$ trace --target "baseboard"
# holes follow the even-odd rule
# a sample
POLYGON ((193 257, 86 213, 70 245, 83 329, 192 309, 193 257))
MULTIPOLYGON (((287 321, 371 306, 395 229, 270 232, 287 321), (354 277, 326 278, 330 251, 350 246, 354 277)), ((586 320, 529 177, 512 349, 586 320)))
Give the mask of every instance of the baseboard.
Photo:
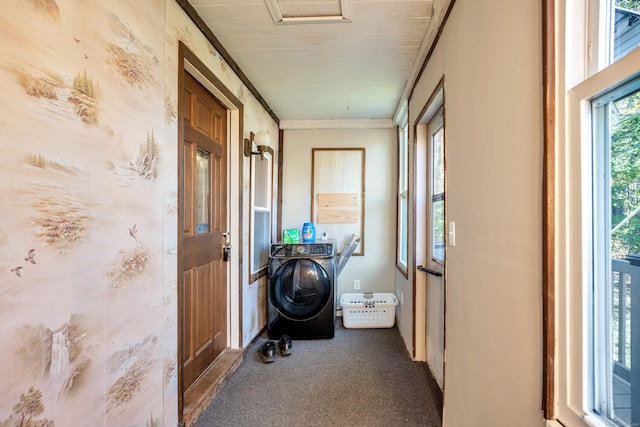
POLYGON ((206 409, 232 374, 237 370, 244 358, 245 353, 245 349, 226 349, 200 377, 185 393, 184 399, 183 418, 184 425, 188 427, 192 426, 198 418, 206 409))

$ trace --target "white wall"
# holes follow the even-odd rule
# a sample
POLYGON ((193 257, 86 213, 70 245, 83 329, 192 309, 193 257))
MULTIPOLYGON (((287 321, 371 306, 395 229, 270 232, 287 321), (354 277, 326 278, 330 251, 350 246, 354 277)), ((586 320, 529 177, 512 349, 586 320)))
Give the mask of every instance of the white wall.
MULTIPOLYGON (((446 345, 444 426, 534 426, 543 424, 540 410, 542 393, 541 286, 541 189, 542 173, 541 10, 538 2, 499 0, 457 0, 436 48, 410 100, 410 124, 414 121, 443 75, 445 80, 447 220, 456 222, 456 247, 447 247, 446 345)), ((411 328, 409 313, 400 313, 400 327, 407 346, 411 347, 411 328)), ((414 269, 410 267, 409 280, 396 273, 396 289, 408 295, 414 269)))
MULTIPOLYGON (((312 148, 344 147, 346 148, 366 148, 364 256, 352 256, 339 277, 337 292, 338 297, 347 292, 353 292, 353 279, 361 280, 361 291, 378 292, 393 292, 394 286, 395 251, 396 167, 396 131, 392 128, 386 129, 336 129, 284 130, 282 224, 283 229, 294 228, 300 229, 304 222, 310 221, 311 213, 311 162, 312 148)), ((322 224, 315 224, 317 237, 322 231, 322 224)))

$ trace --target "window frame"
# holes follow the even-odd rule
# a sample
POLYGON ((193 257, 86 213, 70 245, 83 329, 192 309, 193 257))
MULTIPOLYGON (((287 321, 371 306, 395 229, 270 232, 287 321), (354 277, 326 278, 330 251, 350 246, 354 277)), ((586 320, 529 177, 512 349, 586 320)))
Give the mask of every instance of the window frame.
MULTIPOLYGON (((593 374, 588 375, 594 380, 590 385, 590 406, 603 413, 603 417, 617 416, 614 409, 615 403, 613 388, 614 347, 613 338, 613 279, 612 254, 611 249, 612 219, 611 176, 612 178, 611 156, 612 144, 610 130, 611 104, 620 100, 640 93, 640 70, 631 80, 625 79, 613 87, 608 88, 604 94, 591 99, 592 137, 592 176, 604 176, 601 180, 592 180, 593 193, 591 206, 593 211, 592 250, 593 267, 591 273, 589 306, 592 307, 590 322, 592 326, 593 337, 588 359, 592 363, 593 374), (607 285, 595 287, 595 283, 607 285)), ((620 281, 624 280, 621 273, 620 281)))
POLYGON ((398 143, 398 178, 397 201, 397 222, 396 267, 407 279, 408 275, 409 232, 408 234, 409 218, 409 128, 407 118, 397 127, 398 143))
POLYGON ((612 48, 610 39, 612 18, 610 8, 606 7, 611 1, 615 2, 615 0, 590 0, 587 10, 587 56, 586 60, 587 66, 587 75, 591 76, 608 66, 612 60, 612 48))
POLYGON ((430 243, 428 246, 428 255, 432 263, 443 266, 446 258, 446 251, 444 246, 446 241, 446 233, 445 210, 446 204, 445 199, 446 189, 444 169, 445 126, 444 121, 444 105, 442 104, 429 120, 427 125, 428 133, 428 150, 429 152, 428 165, 430 177, 429 184, 429 193, 430 207, 428 210, 429 223, 428 224, 428 236, 430 243), (434 140, 434 135, 442 130, 442 152, 441 154, 443 163, 442 192, 435 193, 434 186, 436 181, 435 176, 436 168, 434 151, 435 147, 434 140), (442 258, 438 258, 434 253, 435 235, 435 218, 434 214, 435 210, 434 205, 439 202, 443 204, 443 239, 442 258))
MULTIPOLYGON (((545 85, 545 90, 553 87, 555 105, 550 105, 550 98, 546 99, 546 108, 552 108, 552 117, 557 119, 555 124, 546 120, 547 131, 545 148, 553 163, 546 165, 545 178, 548 182, 544 198, 552 202, 553 216, 544 226, 551 234, 545 241, 545 253, 552 255, 553 262, 546 266, 543 276, 552 280, 544 296, 550 316, 545 314, 545 339, 554 360, 545 363, 545 391, 553 393, 545 399, 545 417, 548 425, 606 426, 611 424, 588 408, 593 408, 589 344, 591 338, 590 321, 590 284, 593 272, 591 238, 593 231, 592 196, 592 139, 593 135, 591 101, 640 73, 640 47, 636 48, 610 65, 594 64, 593 57, 602 58, 602 52, 594 54, 593 41, 602 29, 593 30, 593 10, 589 10, 586 2, 573 2, 558 0, 548 2, 559 6, 546 11, 545 19, 559 11, 555 26, 563 30, 555 46, 558 50, 554 57, 558 62, 552 85, 545 85), (557 133, 559 137, 556 145, 554 137, 557 133)), ((603 7, 599 0, 595 7, 603 7)))
MULTIPOLYGON (((590 290, 585 297, 588 307, 588 316, 586 320, 591 326, 591 335, 588 342, 593 342, 587 350, 589 365, 584 368, 589 372, 587 381, 588 391, 585 401, 592 408, 599 406, 598 400, 608 399, 607 394, 612 390, 607 390, 611 382, 612 373, 606 366, 612 354, 608 348, 598 353, 593 350, 597 343, 602 343, 606 346, 611 344, 606 338, 607 333, 611 330, 610 318, 608 314, 609 301, 610 297, 606 286, 600 286, 596 288, 595 283, 607 283, 611 273, 611 267, 610 242, 603 224, 611 224, 610 217, 610 207, 606 179, 594 179, 598 176, 610 177, 610 154, 605 150, 609 136, 609 121, 606 113, 608 107, 593 107, 598 100, 591 98, 589 104, 588 111, 591 128, 591 154, 588 165, 591 171, 591 179, 590 184, 592 191, 590 204, 592 223, 590 232, 588 236, 588 245, 591 251, 590 258, 591 268, 585 281, 590 290), (604 371, 605 378, 597 376, 596 372, 604 371)), ((612 408, 607 408, 608 413, 612 408)))
POLYGON ((273 209, 274 203, 273 198, 274 194, 273 190, 274 186, 274 148, 268 147, 264 153, 264 159, 257 155, 252 155, 250 159, 250 187, 249 204, 250 208, 249 219, 248 256, 248 263, 249 283, 254 282, 267 274, 268 264, 268 260, 257 268, 254 268, 255 238, 254 239, 256 222, 255 220, 256 208, 255 202, 256 198, 256 174, 255 170, 257 161, 268 161, 268 166, 267 170, 268 178, 268 182, 266 188, 267 193, 264 198, 268 205, 259 207, 260 212, 269 212, 269 241, 267 245, 267 251, 273 239, 273 209))

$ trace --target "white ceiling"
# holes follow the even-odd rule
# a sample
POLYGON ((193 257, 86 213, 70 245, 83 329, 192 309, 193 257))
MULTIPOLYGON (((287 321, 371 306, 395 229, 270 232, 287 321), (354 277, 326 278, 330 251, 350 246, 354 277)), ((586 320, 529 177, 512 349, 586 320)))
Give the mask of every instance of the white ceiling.
POLYGON ((330 120, 391 119, 408 80, 422 62, 421 53, 434 3, 429 0, 187 0, 195 10, 280 120, 330 120))

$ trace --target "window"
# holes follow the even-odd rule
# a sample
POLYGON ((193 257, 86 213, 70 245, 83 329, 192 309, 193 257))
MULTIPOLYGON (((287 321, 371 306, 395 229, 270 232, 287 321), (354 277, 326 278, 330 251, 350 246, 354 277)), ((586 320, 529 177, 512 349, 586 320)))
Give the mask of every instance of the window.
POLYGON ((640 0, 596 0, 589 3, 589 37, 587 49, 589 71, 591 75, 618 60, 640 45, 640 0))
POLYGON ((209 153, 197 146, 195 164, 196 168, 195 179, 195 196, 196 202, 195 211, 197 228, 196 229, 196 234, 205 234, 210 232, 209 226, 210 222, 210 202, 211 188, 210 181, 211 173, 210 158, 209 153))
POLYGON ((640 301, 635 294, 634 285, 640 283, 640 177, 640 78, 606 93, 592 101, 593 140, 592 185, 593 233, 591 237, 592 259, 590 306, 593 337, 590 353, 592 364, 589 368, 593 378, 592 392, 593 410, 603 417, 624 425, 640 425, 640 395, 634 395, 632 386, 633 380, 640 381, 640 354, 631 352, 631 332, 640 329, 640 318, 636 317, 640 309, 640 301))
POLYGON ((261 272, 265 273, 268 262, 272 223, 271 218, 272 196, 272 149, 268 149, 263 156, 251 156, 251 207, 250 244, 250 272, 252 276, 252 281, 256 279, 253 275, 257 274, 261 272))
POLYGON ((444 262, 445 253, 444 249, 445 241, 444 231, 445 227, 445 202, 444 147, 444 130, 442 110, 441 108, 429 123, 430 143, 430 165, 431 177, 430 181, 431 213, 430 229, 431 237, 431 259, 437 262, 444 262))
POLYGON ((561 59, 557 67, 560 74, 556 118, 560 124, 557 128, 559 134, 555 157, 557 182, 555 186, 555 264, 554 268, 556 332, 555 379, 554 417, 563 425, 580 426, 630 426, 640 422, 640 352, 636 352, 637 364, 633 363, 632 338, 640 327, 634 328, 634 316, 638 317, 640 305, 634 315, 633 293, 636 270, 634 254, 640 251, 635 242, 640 230, 635 228, 640 222, 640 165, 640 40, 633 33, 640 1, 580 1, 556 0, 567 9, 558 16, 566 20, 558 25, 565 32, 557 39, 561 59))
POLYGON ((404 126, 398 127, 399 152, 398 159, 398 213, 397 264, 406 273, 408 263, 407 259, 408 243, 408 204, 408 126, 405 122, 404 126))
POLYGON ((613 32, 612 36, 613 40, 612 58, 614 62, 628 53, 640 44, 640 1, 634 0, 618 0, 615 5, 613 17, 613 32))

